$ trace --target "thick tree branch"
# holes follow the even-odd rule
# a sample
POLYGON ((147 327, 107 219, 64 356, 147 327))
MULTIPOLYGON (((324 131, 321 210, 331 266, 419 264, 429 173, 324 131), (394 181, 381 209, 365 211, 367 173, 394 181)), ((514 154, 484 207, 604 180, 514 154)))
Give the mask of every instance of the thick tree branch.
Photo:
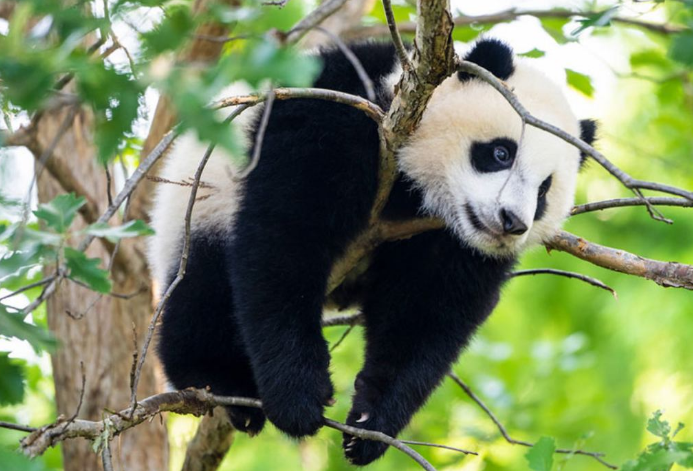
MULTIPOLYGON (((584 18, 598 15, 603 12, 592 11, 576 12, 565 10, 532 10, 510 9, 496 13, 476 16, 470 15, 462 15, 454 18, 454 26, 470 26, 486 24, 494 24, 516 20, 522 16, 532 16, 540 19, 545 18, 557 18, 561 19, 584 18)), ((668 35, 679 33, 686 30, 684 27, 660 23, 654 23, 621 16, 611 18, 612 22, 643 29, 655 33, 668 35)), ((343 33, 343 38, 350 40, 386 36, 391 33, 386 25, 374 25, 354 28, 343 33)), ((416 23, 412 22, 398 24, 398 31, 403 34, 413 34, 416 30, 416 23)))
POLYGON ((181 471, 210 471, 218 468, 232 444, 234 436, 234 429, 224 408, 222 407, 216 407, 211 414, 207 415, 201 420, 195 435, 186 448, 186 455, 181 471))
POLYGON ((376 222, 388 198, 397 173, 395 154, 417 127, 434 89, 448 76, 453 72, 455 65, 453 43, 451 35, 453 26, 448 0, 417 0, 417 13, 416 34, 411 59, 411 66, 405 67, 389 111, 383 123, 381 135, 381 156, 379 172, 379 186, 370 220, 376 222))
POLYGON ((645 278, 665 287, 683 288, 693 290, 693 266, 674 262, 665 262, 644 258, 625 251, 599 245, 564 231, 560 231, 551 241, 546 243, 547 248, 562 251, 601 267, 620 272, 645 278))

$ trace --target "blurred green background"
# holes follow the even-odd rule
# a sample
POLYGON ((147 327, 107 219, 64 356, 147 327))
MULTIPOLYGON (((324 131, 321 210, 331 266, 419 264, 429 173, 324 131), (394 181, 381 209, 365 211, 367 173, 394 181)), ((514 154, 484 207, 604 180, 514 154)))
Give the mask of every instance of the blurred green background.
MULTIPOLYGON (((659 408, 670 422, 691 425, 676 436, 677 440, 693 442, 693 292, 679 289, 665 289, 649 281, 604 270, 570 256, 538 248, 523 256, 519 268, 553 267, 597 277, 616 290, 618 297, 578 281, 549 275, 526 276, 510 280, 504 289, 501 302, 454 368, 498 417, 514 438, 532 442, 551 436, 559 447, 605 452, 607 461, 620 466, 658 438, 646 431, 646 421, 659 408)), ((636 177, 693 189, 693 41, 690 33, 662 35, 601 20, 612 5, 619 7, 618 14, 688 26, 693 18, 690 2, 527 2, 527 8, 556 8, 564 5, 582 11, 601 12, 580 22, 526 18, 497 26, 481 25, 456 29, 456 40, 470 40, 483 32, 506 39, 521 53, 536 50, 551 67, 578 71, 567 85, 571 87, 570 97, 581 117, 596 117, 600 124, 599 148, 616 164, 636 177)), ((448 378, 400 437, 460 447, 480 453, 467 457, 452 451, 419 446, 417 450, 439 470, 484 471, 527 469, 526 448, 506 443, 490 419, 448 378)), ((573 216, 565 229, 600 244, 622 249, 650 258, 693 264, 693 209, 662 208, 663 213, 676 222, 671 226, 653 220, 642 206, 573 216)), ((221 469, 225 471, 304 470, 352 470, 342 456, 340 433, 325 428, 315 437, 299 443, 282 436, 271 425, 257 438, 238 435, 221 469)), ((0 337, 0 366, 0 375, 20 372, 24 382, 23 399, 17 404, 0 406, 0 419, 39 426, 55 419, 54 395, 47 353, 34 354, 27 344, 0 337)), ((332 372, 338 400, 327 416, 342 421, 348 412, 354 377, 362 365, 362 330, 358 326, 333 353, 332 372)), ((56 447, 30 463, 14 452, 23 433, 0 429, 0 470, 60 470, 60 452, 56 447)), ((576 203, 631 195, 594 162, 582 173, 576 203)), ((193 436, 197 419, 185 416, 169 416, 172 469, 180 469, 187 441, 193 436)), ((291 25, 310 6, 294 0, 287 7, 251 24, 248 29, 291 25)), ((589 471, 607 469, 589 457, 555 455, 553 470, 589 471)), ((419 470, 411 459, 393 449, 368 470, 419 470)), ((21 171, 16 155, 4 150, 0 157, 3 188, 21 171)), ((501 11, 513 2, 496 1, 474 6, 455 1, 458 10, 467 14, 501 11)), ((408 2, 394 5, 398 21, 408 21, 414 10, 408 2)), ((364 24, 383 23, 382 7, 377 3, 364 24)), ((330 327, 324 333, 333 344, 348 327, 330 327)), ((43 307, 33 314, 32 323, 45 327, 43 307)), ((5 382, 2 387, 15 389, 22 385, 5 382)), ((0 396, 14 392, 0 389, 0 396)))

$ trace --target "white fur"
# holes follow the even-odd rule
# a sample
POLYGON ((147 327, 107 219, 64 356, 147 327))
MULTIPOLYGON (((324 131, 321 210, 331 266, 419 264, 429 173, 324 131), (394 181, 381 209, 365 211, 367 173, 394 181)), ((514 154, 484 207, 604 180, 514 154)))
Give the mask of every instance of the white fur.
MULTIPOLYGON (((175 262, 177 265, 182 249, 185 217, 194 175, 209 144, 200 142, 192 131, 178 137, 165 157, 159 177, 169 182, 159 182, 155 194, 151 215, 151 225, 157 234, 149 239, 148 252, 152 273, 159 286, 163 286, 175 262)), ((232 178, 232 174, 239 172, 233 163, 241 161, 222 149, 216 148, 207 163, 201 177, 196 199, 191 217, 191 234, 200 231, 222 234, 230 227, 237 209, 242 190, 242 183, 232 178)), ((251 109, 241 114, 233 123, 243 132, 237 134, 244 140, 243 144, 247 149, 247 128, 252 116, 251 109)), ((240 85, 234 85, 221 92, 217 98, 246 94, 249 89, 240 85)), ((221 116, 225 116, 233 110, 227 107, 221 116)))
MULTIPOLYGON (((579 151, 559 138, 529 125, 523 130, 521 119, 504 98, 488 84, 478 79, 461 82, 453 75, 436 89, 417 129, 406 146, 399 153, 399 167, 423 190, 425 208, 433 214, 442 217, 464 242, 489 254, 511 254, 550 238, 560 227, 572 205, 580 160, 579 151), (474 141, 489 141, 495 138, 509 138, 520 144, 512 169, 490 173, 481 173, 473 170, 469 152, 474 141), (503 235, 499 214, 501 208, 512 210, 530 229, 521 236, 503 235), (539 186, 549 175, 553 176, 552 185, 547 195, 547 210, 539 221, 534 221, 539 186), (489 231, 479 231, 472 224, 464 208, 468 203, 489 231)), ((579 136, 579 123, 573 114, 560 88, 526 60, 515 58, 515 71, 507 81, 525 107, 535 116, 553 124, 573 135, 579 136)))

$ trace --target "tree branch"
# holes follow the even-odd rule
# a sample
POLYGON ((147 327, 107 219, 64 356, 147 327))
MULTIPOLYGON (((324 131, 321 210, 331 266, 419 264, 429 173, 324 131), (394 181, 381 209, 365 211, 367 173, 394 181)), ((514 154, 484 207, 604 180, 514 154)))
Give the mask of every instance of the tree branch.
POLYGON ((181 471, 210 471, 218 469, 219 466, 232 444, 234 436, 234 429, 224 408, 218 407, 212 410, 211 414, 205 415, 198 426, 195 436, 187 445, 185 459, 181 471))
POLYGON ((553 249, 565 252, 598 266, 623 273, 638 276, 652 281, 664 287, 673 287, 693 290, 693 266, 683 264, 675 262, 665 262, 641 257, 628 252, 600 245, 589 241, 564 231, 560 231, 556 236, 545 244, 549 251, 553 249))
MULTIPOLYGON (((50 447, 66 440, 80 437, 93 440, 101 436, 104 431, 105 423, 109 424, 109 439, 118 436, 123 432, 155 417, 163 412, 173 412, 181 414, 204 415, 219 406, 240 406, 262 408, 260 400, 248 398, 216 396, 205 390, 199 389, 187 389, 181 391, 162 393, 145 399, 139 402, 131 415, 129 409, 113 414, 101 421, 77 420, 65 425, 65 419, 60 418, 54 423, 33 431, 30 435, 22 439, 20 443, 21 449, 27 456, 34 457, 41 455, 50 447)), ((325 418, 325 426, 335 429, 362 439, 371 440, 385 443, 398 449, 408 455, 427 471, 436 471, 421 455, 407 446, 401 441, 379 432, 353 427, 325 418)), ((420 442, 416 444, 432 445, 420 442)))
POLYGON ((418 125, 428 102, 436 87, 453 72, 455 64, 452 36, 453 23, 448 0, 417 0, 417 12, 416 35, 413 48, 410 67, 405 67, 389 111, 383 122, 381 133, 381 153, 378 177, 379 185, 371 216, 372 223, 377 220, 388 198, 397 174, 395 153, 406 141, 418 125))
MULTIPOLYGON (((485 24, 495 24, 515 20, 522 16, 532 16, 539 19, 550 18, 569 19, 579 17, 588 17, 598 15, 603 12, 592 11, 576 12, 565 10, 533 10, 509 9, 498 13, 483 15, 462 15, 454 18, 454 26, 471 26, 485 24)), ((660 34, 669 35, 687 31, 684 27, 659 23, 654 23, 621 16, 611 18, 612 22, 643 29, 660 34)), ((358 27, 344 32, 343 38, 349 40, 361 39, 373 37, 386 37, 390 32, 386 25, 373 25, 375 26, 358 27)), ((416 30, 416 23, 412 22, 398 24, 398 31, 403 34, 413 34, 416 30)))
MULTIPOLYGON (((570 214, 572 216, 589 212, 621 207, 640 206, 647 204, 640 198, 620 198, 588 203, 573 207, 570 214)), ((645 199, 650 205, 657 206, 659 205, 664 206, 693 207, 693 201, 681 198, 663 197, 646 197, 645 199)))
MULTIPOLYGON (((452 370, 448 375, 486 414, 494 423, 507 443, 529 447, 535 446, 532 443, 515 439, 510 436, 504 426, 495 415, 477 395, 473 392, 469 386, 458 377, 452 370)), ((591 457, 610 469, 618 469, 618 467, 608 463, 602 459, 603 453, 580 450, 568 449, 556 449, 554 453, 565 454, 577 454, 591 457)))
MULTIPOLYGON (((379 106, 359 96, 337 91, 317 88, 276 88, 272 90, 275 99, 281 100, 296 99, 315 99, 331 101, 351 106, 362 111, 378 123, 382 121, 384 113, 379 106)), ((244 104, 257 104, 267 100, 267 94, 249 94, 249 95, 229 97, 216 102, 211 105, 215 109, 244 104)))
POLYGON ((519 270, 511 273, 511 277, 530 276, 540 274, 550 274, 580 280, 586 283, 610 292, 615 298, 618 298, 616 291, 601 281, 597 279, 578 273, 555 269, 547 268, 542 268, 540 269, 531 269, 519 270))

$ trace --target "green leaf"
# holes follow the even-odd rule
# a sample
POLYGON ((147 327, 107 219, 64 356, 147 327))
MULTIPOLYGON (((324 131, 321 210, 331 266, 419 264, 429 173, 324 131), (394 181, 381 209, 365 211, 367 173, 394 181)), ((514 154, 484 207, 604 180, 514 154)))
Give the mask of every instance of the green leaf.
POLYGON ((38 209, 33 212, 35 216, 44 221, 47 226, 59 233, 65 233, 73 221, 78 211, 86 202, 83 196, 78 197, 73 193, 59 195, 51 201, 47 203, 39 205, 38 209))
POLYGON ((643 50, 633 53, 630 57, 630 65, 634 68, 648 66, 659 69, 669 69, 671 64, 662 50, 652 48, 643 50))
POLYGON ((540 58, 545 56, 545 52, 541 50, 535 48, 530 51, 523 53, 518 54, 519 56, 531 58, 540 58))
POLYGON ((89 226, 85 231, 86 232, 97 237, 102 237, 114 242, 122 238, 153 235, 154 231, 142 220, 134 220, 120 226, 110 226, 106 223, 96 223, 89 226))
POLYGON ((529 464, 529 468, 533 471, 551 471, 553 464, 553 455, 555 451, 555 439, 548 437, 543 437, 524 455, 529 464))
POLYGON ((24 386, 21 366, 10 360, 7 353, 0 353, 0 406, 5 405, 16 404, 22 402, 24 395, 24 386))
POLYGON ((0 279, 10 275, 15 274, 24 268, 30 267, 36 264, 37 260, 36 253, 29 251, 16 251, 7 255, 0 259, 0 279))
POLYGON ((562 18, 541 18, 541 24, 544 30, 559 44, 566 44, 569 40, 566 36, 563 30, 566 24, 571 20, 562 18))
POLYGON ((307 55, 291 47, 283 47, 271 38, 267 38, 251 47, 247 47, 239 54, 231 54, 220 61, 217 68, 210 73, 216 76, 223 76, 235 80, 243 80, 256 88, 263 80, 269 80, 278 85, 292 87, 303 87, 311 85, 321 68, 321 64, 316 57, 307 55))
POLYGON ((70 271, 69 278, 75 279, 84 282, 92 289, 97 292, 106 293, 110 292, 112 285, 108 278, 109 274, 107 270, 99 268, 101 260, 97 258, 87 258, 86 254, 70 247, 66 247, 64 252, 67 265, 70 271))
POLYGON ((662 410, 658 410, 653 413, 652 417, 648 421, 647 426, 647 430, 654 435, 660 437, 664 439, 668 439, 671 432, 671 428, 668 422, 661 419, 662 415, 662 410))
POLYGON ((13 337, 29 342, 36 351, 43 350, 51 350, 55 345, 55 341, 51 334, 46 330, 40 327, 28 323, 23 319, 27 316, 20 312, 9 312, 4 305, 0 304, 0 336, 13 337))
POLYGON ((673 39, 669 53, 670 57, 676 61, 688 66, 693 66, 693 32, 689 31, 678 35, 673 39))
POLYGON ((567 82, 571 87, 579 91, 585 95, 591 98, 594 94, 594 88, 590 77, 584 74, 575 71, 570 69, 565 69, 567 82))
POLYGON ((153 57, 167 51, 176 50, 183 42, 187 41, 194 28, 195 24, 190 9, 187 5, 178 5, 167 10, 166 15, 161 23, 151 31, 145 33, 141 36, 146 56, 153 57))
POLYGON ((615 6, 604 11, 593 14, 577 20, 577 22, 581 25, 570 34, 575 37, 588 28, 593 27, 599 27, 610 26, 611 20, 616 14, 618 11, 618 6, 615 6))

